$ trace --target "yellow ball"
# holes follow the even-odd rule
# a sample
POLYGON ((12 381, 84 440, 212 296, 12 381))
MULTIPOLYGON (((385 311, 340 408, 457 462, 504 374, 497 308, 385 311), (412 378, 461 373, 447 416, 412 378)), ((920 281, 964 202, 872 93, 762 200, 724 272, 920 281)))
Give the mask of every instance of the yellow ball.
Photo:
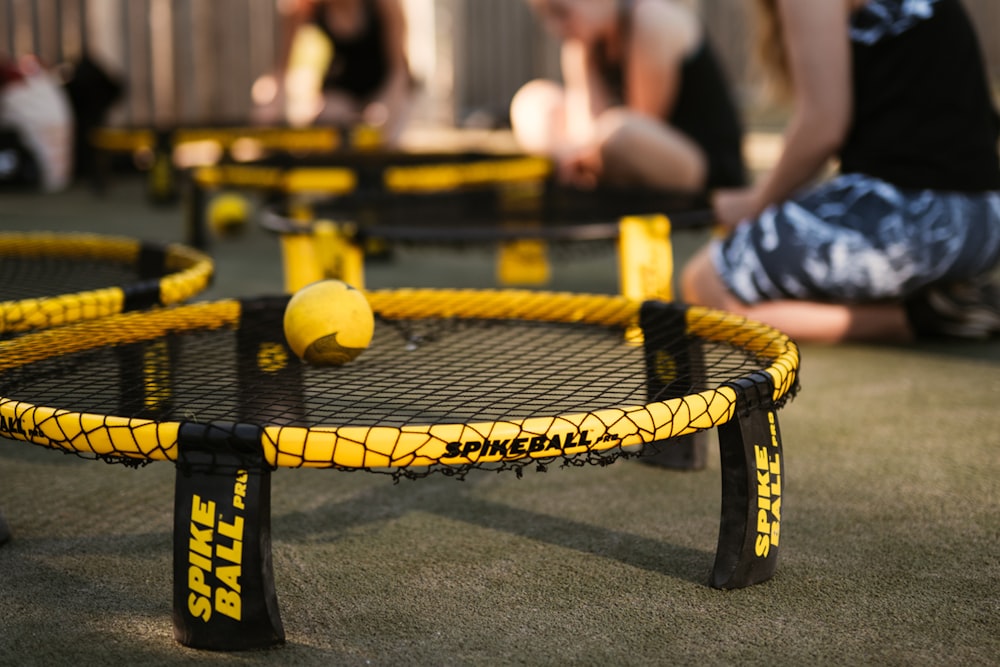
POLYGON ((208 207, 207 216, 210 228, 219 236, 225 236, 234 234, 243 230, 249 218, 249 205, 247 199, 239 194, 223 193, 213 198, 208 207))
POLYGON ((294 353, 309 364, 320 366, 340 365, 353 360, 367 348, 371 341, 374 331, 374 316, 368 301, 362 292, 339 280, 318 281, 299 290, 290 299, 285 310, 283 322, 286 341, 294 353))

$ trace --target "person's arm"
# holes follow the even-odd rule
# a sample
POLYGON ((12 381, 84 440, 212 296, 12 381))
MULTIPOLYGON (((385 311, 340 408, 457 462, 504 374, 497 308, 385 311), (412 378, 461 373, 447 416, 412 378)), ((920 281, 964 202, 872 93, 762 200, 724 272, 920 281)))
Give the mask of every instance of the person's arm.
POLYGON ((657 119, 669 118, 680 84, 680 72, 684 59, 696 45, 701 36, 701 29, 696 17, 683 6, 670 3, 646 2, 637 4, 633 19, 625 79, 625 104, 629 109, 657 119))
POLYGON ((556 166, 557 178, 562 182, 578 187, 589 188, 595 186, 602 169, 599 146, 596 135, 596 120, 599 114, 611 106, 611 96, 600 76, 594 57, 585 44, 577 40, 566 40, 561 45, 561 63, 565 93, 564 102, 564 141, 555 147, 553 156, 556 166))
POLYGON ((577 40, 567 40, 562 43, 560 53, 560 61, 565 89, 565 123, 567 139, 571 145, 577 147, 590 143, 594 132, 594 121, 598 114, 609 105, 608 95, 601 83, 592 57, 585 44, 577 40))
POLYGON ((768 205, 785 200, 816 177, 831 158, 836 155, 850 128, 852 103, 851 60, 848 26, 851 0, 835 2, 803 2, 799 0, 778 0, 778 8, 784 28, 784 41, 793 83, 793 110, 784 138, 784 149, 774 169, 757 185, 745 191, 723 192, 716 197, 715 208, 721 225, 731 227, 763 211, 768 205))
POLYGON ((410 101, 412 81, 406 51, 407 27, 404 13, 398 0, 377 0, 377 9, 381 14, 389 70, 386 81, 372 103, 365 109, 364 120, 374 125, 382 126, 388 142, 392 144, 396 142, 405 122, 410 101))
POLYGON ((314 0, 282 0, 278 4, 281 26, 275 65, 272 70, 258 77, 252 88, 252 99, 255 105, 252 114, 256 122, 269 124, 284 120, 286 99, 285 81, 293 43, 296 35, 302 26, 310 20, 314 11, 314 0))
POLYGON ((276 71, 279 76, 283 76, 289 64, 293 43, 298 32, 305 24, 311 21, 316 9, 316 0, 282 0, 279 4, 279 11, 282 15, 282 23, 277 56, 276 71))

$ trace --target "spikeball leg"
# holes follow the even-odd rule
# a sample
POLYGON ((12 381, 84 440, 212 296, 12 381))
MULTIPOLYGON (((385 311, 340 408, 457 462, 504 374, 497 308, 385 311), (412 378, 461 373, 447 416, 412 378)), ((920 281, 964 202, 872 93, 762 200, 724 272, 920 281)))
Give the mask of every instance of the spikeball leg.
MULTIPOLYGON (((637 337, 644 342, 644 352, 646 363, 647 398, 651 401, 661 400, 665 397, 687 394, 692 387, 703 386, 706 372, 700 345, 676 346, 657 346, 649 341, 654 340, 641 334, 637 337)), ((704 430, 666 440, 651 442, 644 447, 640 462, 678 470, 703 470, 707 464, 708 432, 704 430)), ((671 316, 669 309, 647 305, 642 309, 641 330, 665 331, 668 335, 659 340, 677 341, 685 339, 685 325, 683 320, 671 316)))
POLYGON ((242 365, 238 375, 240 424, 186 425, 179 434, 180 456, 176 473, 174 531, 174 633, 177 641, 189 647, 211 650, 240 650, 269 647, 285 642, 274 581, 270 532, 270 473, 260 447, 261 429, 249 424, 255 419, 265 419, 276 424, 301 418, 294 406, 303 405, 301 365, 292 362, 292 353, 284 344, 280 320, 286 298, 245 302, 241 309, 244 320, 255 325, 239 328, 236 339, 240 358, 254 359, 257 363, 242 365), (289 404, 276 403, 258 390, 266 384, 293 401, 289 404))
POLYGON ((176 475, 174 512, 173 605, 174 637, 182 645, 200 649, 226 651, 264 648, 284 643, 284 636, 274 584, 270 532, 270 471, 264 463, 262 454, 253 450, 252 442, 259 439, 259 429, 253 426, 185 424, 179 439, 180 453, 176 475))
POLYGON ((712 587, 724 589, 742 588, 770 579, 776 571, 779 551, 784 472, 781 440, 773 399, 773 384, 765 373, 757 373, 753 379, 729 383, 738 393, 736 418, 718 427, 722 478, 722 506, 719 539, 711 581, 712 587))

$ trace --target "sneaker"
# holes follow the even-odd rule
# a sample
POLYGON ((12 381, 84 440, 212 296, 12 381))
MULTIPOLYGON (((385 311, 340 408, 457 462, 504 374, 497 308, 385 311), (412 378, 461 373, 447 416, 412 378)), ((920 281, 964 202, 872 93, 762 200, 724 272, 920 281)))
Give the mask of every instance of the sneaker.
POLYGON ((984 340, 1000 334, 1000 286, 984 278, 966 282, 933 286, 908 300, 906 306, 911 325, 919 335, 946 336, 959 338, 984 340))

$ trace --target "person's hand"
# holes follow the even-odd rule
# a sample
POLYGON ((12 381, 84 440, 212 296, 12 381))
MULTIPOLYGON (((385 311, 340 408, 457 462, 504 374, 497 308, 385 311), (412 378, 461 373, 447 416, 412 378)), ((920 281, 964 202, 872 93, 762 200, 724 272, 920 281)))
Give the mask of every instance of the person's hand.
POLYGON ((362 123, 363 119, 362 110, 355 99, 345 93, 337 91, 326 91, 319 101, 321 107, 315 117, 314 124, 325 125, 352 127, 362 123))
POLYGON ((555 157, 558 180, 562 183, 582 189, 594 189, 597 185, 603 169, 600 148, 595 146, 586 146, 579 148, 571 149, 555 157))
POLYGON ((713 194, 711 203, 718 227, 725 232, 729 232, 742 222, 754 217, 761 212, 756 197, 756 190, 750 186, 745 188, 723 189, 716 190, 713 194))
POLYGON ((285 112, 286 98, 284 92, 284 82, 278 77, 268 74, 260 77, 255 81, 251 89, 251 95, 254 105, 250 111, 251 122, 255 125, 279 125, 285 121, 285 112))

